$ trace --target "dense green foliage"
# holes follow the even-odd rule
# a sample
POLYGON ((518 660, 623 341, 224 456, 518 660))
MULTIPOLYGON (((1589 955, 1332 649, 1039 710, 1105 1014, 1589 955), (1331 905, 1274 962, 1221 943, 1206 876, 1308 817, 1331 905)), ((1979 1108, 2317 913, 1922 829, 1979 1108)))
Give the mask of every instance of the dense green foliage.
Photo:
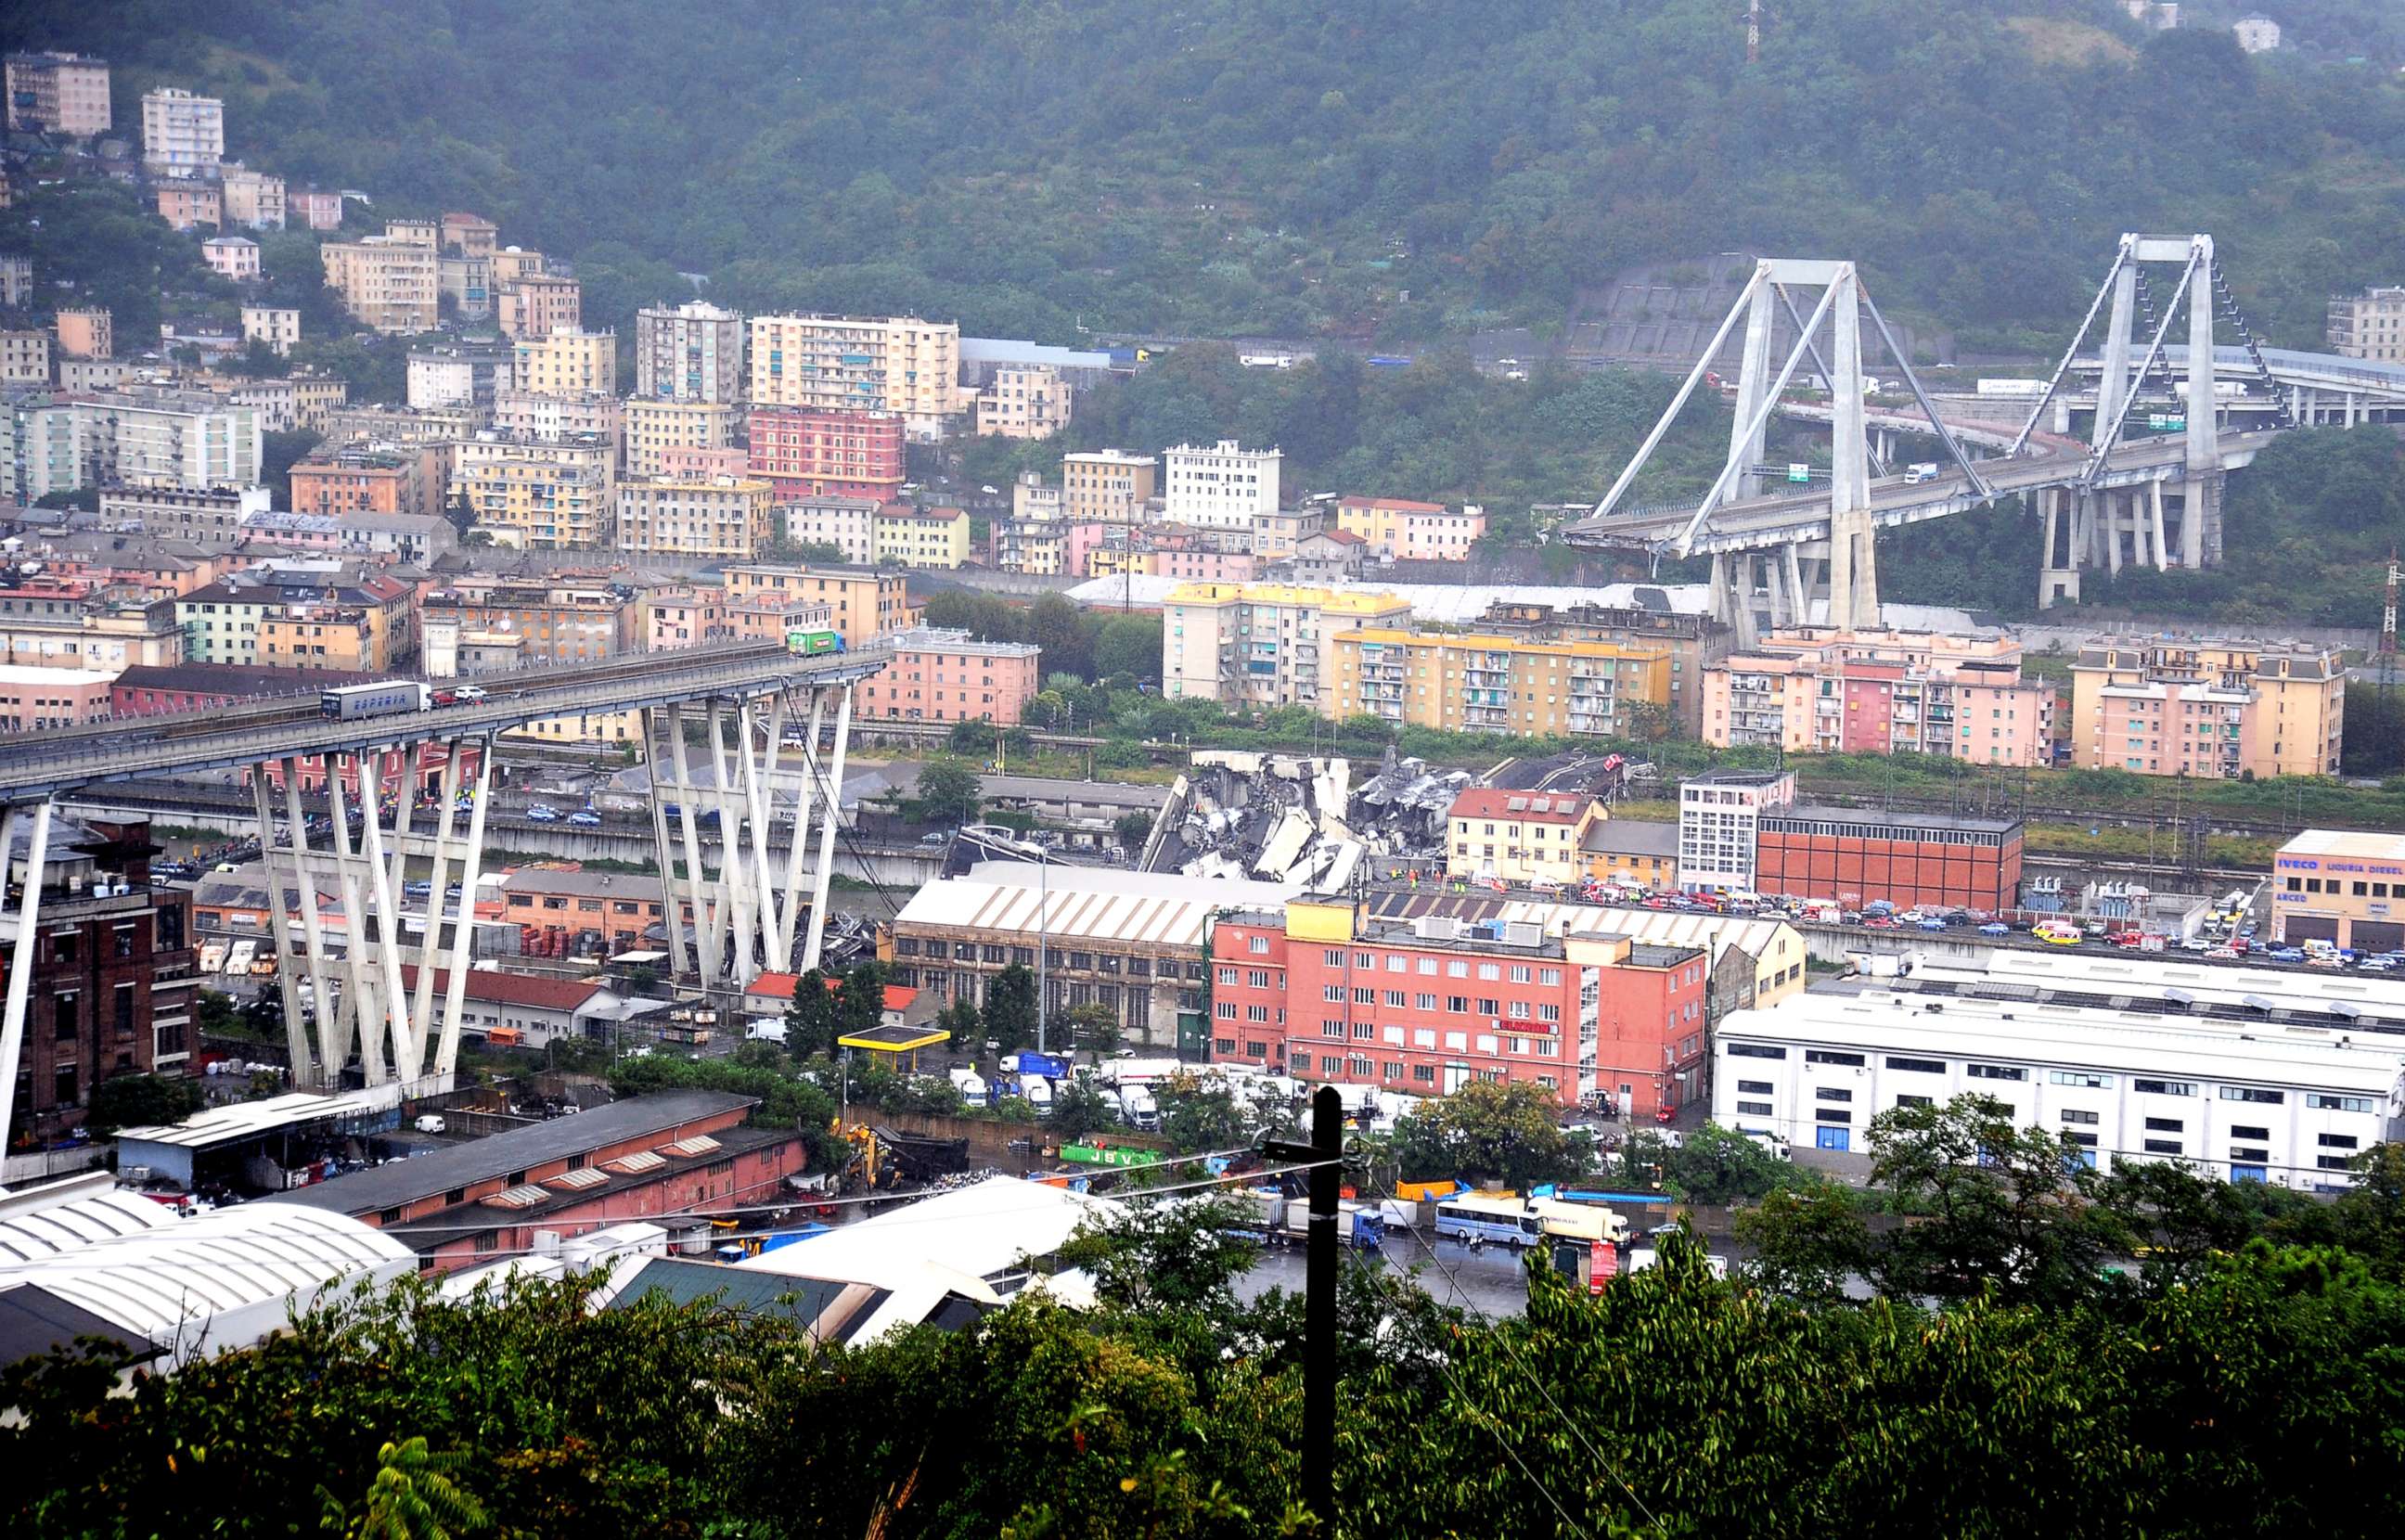
POLYGON ((912 0, 852 10, 730 0, 701 16, 632 0, 505 6, 480 0, 129 0, 97 6, 31 0, 9 8, 0 43, 85 48, 114 60, 121 125, 142 90, 165 79, 225 96, 232 152, 298 180, 371 189, 379 214, 476 208, 518 241, 578 260, 592 318, 610 324, 702 271, 737 304, 955 315, 976 332, 1069 341, 1080 326, 1205 334, 1417 338, 1524 318, 1553 329, 1588 288, 1634 264, 1750 247, 1855 256, 1892 301, 1978 341, 2018 342, 2074 319, 2113 236, 2126 228, 2211 229, 2223 239, 2245 298, 2283 342, 2316 336, 2324 294, 2373 278, 2398 229, 2389 167, 2405 140, 2405 103, 2387 68, 2329 68, 2294 53, 2245 59, 2224 31, 2146 34, 2106 0, 1787 0, 1774 9, 1757 66, 1726 0, 1501 0, 1476 7, 1417 0, 1338 11, 1280 0, 1183 7, 1050 0, 912 0))
MULTIPOLYGON (((1096 1280, 1102 1308, 1073 1317, 1033 1295, 966 1332, 915 1331, 869 1346, 812 1350, 778 1313, 670 1307, 655 1295, 587 1315, 588 1282, 517 1284, 502 1296, 443 1302, 419 1281, 316 1311, 265 1345, 117 1384, 109 1360, 34 1359, 0 1374, 0 1456, 17 1475, 0 1509, 17 1534, 290 1533, 383 1506, 488 1518, 496 1534, 794 1536, 1420 1534, 1873 1535, 2391 1533, 2405 1518, 2405 1395, 2393 1363, 2405 1321, 2397 1254, 2246 1239, 2018 1302, 1982 1292, 1934 1310, 1898 1297, 1813 1305, 1747 1278, 1717 1282, 1684 1239, 1666 1240, 1661 1264, 1588 1297, 1535 1267, 1525 1317, 1475 1323, 1380 1270, 1349 1267, 1339 1293, 1338 1524, 1298 1511, 1301 1312, 1285 1294, 1242 1304, 1230 1284, 1252 1253, 1215 1207, 1178 1201, 1088 1229, 1063 1252, 1096 1280)), ((2356 1207, 2398 1225, 2394 1176, 2374 1180, 2356 1207)))
POLYGON ((167 1077, 146 1073, 119 1075, 100 1081, 93 1088, 84 1125, 94 1137, 105 1138, 120 1128, 173 1125, 200 1110, 204 1100, 200 1082, 187 1076, 167 1077))

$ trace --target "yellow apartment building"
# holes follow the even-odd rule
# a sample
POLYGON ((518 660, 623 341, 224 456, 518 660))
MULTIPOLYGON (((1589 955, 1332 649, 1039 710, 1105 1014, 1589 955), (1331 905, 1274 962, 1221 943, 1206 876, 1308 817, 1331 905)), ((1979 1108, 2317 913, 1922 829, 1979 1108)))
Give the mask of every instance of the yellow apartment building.
POLYGON ((940 435, 945 418, 964 410, 965 400, 960 385, 960 331, 957 323, 938 323, 913 316, 853 317, 815 315, 758 315, 750 319, 750 399, 754 405, 883 411, 901 414, 910 434, 922 439, 940 435))
POLYGON ((616 502, 616 549, 629 553, 751 560, 772 537, 771 483, 758 479, 719 476, 704 479, 647 478, 627 480, 619 484, 616 502))
POLYGON ((319 248, 326 286, 335 291, 355 318, 380 333, 409 334, 433 330, 439 321, 440 261, 434 249, 386 235, 370 235, 354 242, 329 242, 319 248))
POLYGON ((2076 765, 2166 776, 2193 775, 2227 777, 2338 774, 2343 737, 2345 664, 2338 651, 2301 642, 2178 641, 2098 637, 2085 644, 2073 666, 2072 712, 2068 732, 2076 765))
POLYGON ((513 384, 517 390, 554 395, 571 395, 592 392, 614 396, 616 389, 616 348, 614 333, 605 330, 595 333, 564 327, 539 336, 519 337, 514 345, 513 384))
POLYGON ((727 604, 757 605, 806 601, 828 604, 833 626, 842 632, 849 647, 857 648, 885 633, 918 625, 923 611, 910 603, 907 576, 897 572, 767 564, 728 566, 724 573, 727 604))
POLYGON ((1320 708, 1323 683, 1333 680, 1332 640, 1343 633, 1408 624, 1410 603, 1393 594, 1348 593, 1291 585, 1188 582, 1173 589, 1164 604, 1162 691, 1169 696, 1208 698, 1230 704, 1303 705, 1320 708))
POLYGON ((659 399, 638 396, 627 399, 623 407, 623 442, 626 473, 630 477, 664 474, 667 469, 663 456, 677 451, 729 449, 737 444, 737 409, 729 403, 684 399, 659 399))
POLYGON ((969 553, 969 521, 963 509, 940 507, 919 508, 904 503, 890 503, 875 514, 873 525, 874 553, 880 563, 891 560, 920 569, 954 569, 965 565, 969 553))
POLYGON ((1629 709, 1638 703, 1670 706, 1670 651, 1596 641, 1540 640, 1494 635, 1418 633, 1390 627, 1338 632, 1330 640, 1330 688, 1320 699, 1322 714, 1336 720, 1357 714, 1447 731, 1554 737, 1622 737, 1630 732, 1629 709))
POLYGON ((1129 455, 1114 448, 1064 455, 1061 514, 1068 522, 1138 523, 1144 519, 1146 504, 1157 495, 1159 464, 1155 457, 1129 455))

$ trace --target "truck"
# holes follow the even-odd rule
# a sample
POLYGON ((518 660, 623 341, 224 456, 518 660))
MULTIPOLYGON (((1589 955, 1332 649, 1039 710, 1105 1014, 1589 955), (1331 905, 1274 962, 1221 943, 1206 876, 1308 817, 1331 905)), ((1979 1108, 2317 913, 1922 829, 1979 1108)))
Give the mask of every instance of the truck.
MULTIPOLYGON (((1339 1239, 1344 1243, 1364 1250, 1377 1250, 1383 1245, 1385 1224, 1375 1203, 1344 1200, 1340 1202, 1337 1219, 1339 1239)), ((1307 1238, 1309 1226, 1309 1198, 1287 1198, 1284 1203, 1282 1229, 1287 1239, 1300 1243, 1307 1238)))
POLYGON ((846 651, 846 641, 841 632, 833 630, 793 630, 786 634, 788 651, 795 655, 814 655, 840 653, 846 651))
POLYGON ((985 1106, 991 1102, 990 1089, 986 1081, 972 1069, 956 1068, 948 1071, 947 1078, 965 1104, 972 1106, 985 1106))
POLYGON ((1039 1075, 1029 1074, 1019 1077, 1017 1094, 1030 1103, 1039 1116, 1048 1115, 1054 1103, 1053 1087, 1050 1081, 1039 1075))
POLYGON ((320 712, 326 719, 345 721, 429 709, 429 687, 415 681, 401 680, 364 683, 331 688, 320 693, 320 712))
POLYGON ((1141 1085, 1129 1085, 1121 1089, 1118 1097, 1121 1114, 1128 1126, 1140 1131, 1158 1131, 1161 1122, 1158 1105, 1150 1091, 1141 1085))
POLYGON ((1070 1062, 1066 1056, 1026 1051, 1002 1057, 999 1067, 1005 1075, 1037 1076, 1055 1080, 1067 1077, 1070 1072, 1070 1062))
POLYGON ((1919 462, 1908 466, 1903 479, 1907 485, 1933 482, 1938 477, 1939 466, 1934 462, 1919 462))

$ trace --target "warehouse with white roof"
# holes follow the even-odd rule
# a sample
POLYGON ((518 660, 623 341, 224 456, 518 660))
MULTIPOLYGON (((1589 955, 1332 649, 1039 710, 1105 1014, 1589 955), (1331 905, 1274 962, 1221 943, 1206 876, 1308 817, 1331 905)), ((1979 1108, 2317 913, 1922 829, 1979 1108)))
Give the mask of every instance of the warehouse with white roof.
POLYGON ((405 1244, 348 1215, 285 1206, 244 1205, 187 1218, 161 1203, 114 1188, 106 1176, 96 1175, 0 1199, 0 1364, 50 1351, 87 1336, 114 1339, 141 1354, 184 1359, 252 1345, 284 1328, 291 1312, 309 1309, 327 1290, 345 1291, 365 1279, 380 1284, 417 1268, 417 1258, 405 1244))
POLYGON ((939 1006, 960 999, 982 1001, 989 980, 1013 964, 1035 970, 1039 945, 1048 952, 1045 972, 1049 1013, 1093 1001, 1118 1013, 1132 1040, 1163 1047, 1175 1043, 1180 1005, 1199 1005, 1209 926, 1215 913, 1231 907, 1280 907, 1297 886, 994 861, 921 889, 893 921, 893 981, 927 991, 939 1006))
POLYGON ((2268 1023, 2257 1026, 2153 1013, 1880 989, 1818 988, 1773 1008, 1736 1013, 1719 1023, 1714 1038, 1714 1120, 1827 1151, 1864 1151, 1870 1120, 1892 1107, 1936 1103, 1974 1092, 2006 1103, 2018 1124, 2061 1131, 2103 1168, 2125 1159, 2184 1159, 2212 1175, 2329 1192, 2352 1183, 2345 1166, 2357 1153, 2395 1137, 2405 1115, 2405 1041, 2376 1032, 2268 1023))

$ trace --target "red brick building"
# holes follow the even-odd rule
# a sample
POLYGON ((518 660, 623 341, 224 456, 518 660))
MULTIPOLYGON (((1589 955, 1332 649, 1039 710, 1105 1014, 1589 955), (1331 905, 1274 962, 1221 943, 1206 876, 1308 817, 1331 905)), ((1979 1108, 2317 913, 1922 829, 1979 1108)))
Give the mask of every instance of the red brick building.
POLYGON ((1641 1118, 1705 1099, 1706 957, 1700 949, 1646 945, 1611 935, 1549 936, 1533 925, 1468 925, 1436 917, 1407 923, 1380 920, 1345 903, 1295 902, 1281 912, 1240 911, 1218 920, 1212 932, 1214 1056, 1283 1069, 1301 1080, 1374 1085, 1406 1094, 1442 1095, 1474 1080, 1536 1084, 1565 1106, 1599 1090, 1641 1118))
POLYGON ((808 1147, 794 1129, 748 1127, 745 1120, 758 1099, 708 1090, 675 1090, 644 1095, 335 1178, 266 1199, 345 1212, 398 1234, 419 1254, 422 1268, 437 1272, 534 1252, 538 1231, 563 1239, 629 1221, 696 1217, 779 1200, 786 1177, 805 1169, 808 1147))
MULTIPOLYGON (((54 814, 47 848, 17 1087, 7 1136, 7 1149, 59 1137, 81 1123, 94 1085, 124 1073, 189 1073, 198 984, 191 944, 191 894, 150 882, 148 823, 76 823, 54 814)), ((15 961, 14 945, 0 948, 0 989, 15 961)), ((9 851, 9 880, 21 879, 22 847, 9 851)))
POLYGON ((748 416, 750 475, 770 481, 778 503, 831 496, 876 498, 880 504, 894 498, 905 479, 904 423, 901 415, 884 412, 754 406, 748 416))
POLYGON ((2021 878, 2023 827, 2019 820, 1807 805, 1764 809, 1757 824, 1754 887, 1764 894, 1830 900, 1852 908, 1882 899, 1903 908, 1968 908, 1994 913, 2014 906, 2021 878))

